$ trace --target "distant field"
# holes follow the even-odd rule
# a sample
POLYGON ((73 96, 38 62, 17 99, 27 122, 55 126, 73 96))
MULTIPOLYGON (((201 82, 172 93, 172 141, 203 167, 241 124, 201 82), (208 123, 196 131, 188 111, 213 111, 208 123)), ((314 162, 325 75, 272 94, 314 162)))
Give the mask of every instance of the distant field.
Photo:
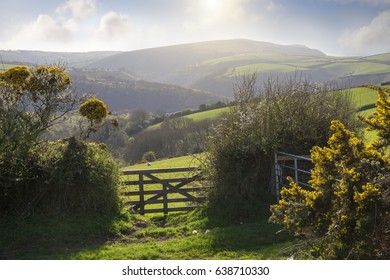
POLYGON ((204 111, 192 114, 185 116, 184 117, 188 118, 194 121, 201 121, 207 119, 213 119, 217 117, 227 110, 227 108, 219 108, 212 110, 204 111))
POLYGON ((123 168, 123 170, 131 170, 144 169, 165 168, 181 167, 198 166, 200 163, 201 158, 202 160, 202 155, 188 155, 190 156, 185 156, 168 159, 165 159, 152 162, 150 166, 145 163, 137 164, 133 165, 123 168))
MULTIPOLYGON (((178 118, 185 118, 190 119, 196 122, 198 121, 202 121, 208 119, 213 119, 217 117, 223 113, 228 108, 219 108, 217 109, 209 110, 187 115, 178 118)), ((149 127, 148 129, 154 129, 160 127, 162 123, 159 123, 149 127)))
POLYGON ((377 91, 369 88, 363 87, 357 87, 350 90, 353 98, 356 103, 356 106, 360 107, 366 105, 371 104, 375 104, 375 103, 378 98, 378 96, 377 91))

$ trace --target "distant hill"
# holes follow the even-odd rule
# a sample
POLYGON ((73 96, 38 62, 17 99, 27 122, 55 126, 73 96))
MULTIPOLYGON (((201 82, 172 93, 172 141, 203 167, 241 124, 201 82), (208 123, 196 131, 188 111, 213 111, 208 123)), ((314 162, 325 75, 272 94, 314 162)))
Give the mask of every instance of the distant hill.
POLYGON ((108 51, 86 52, 48 52, 40 51, 18 50, 17 51, 11 50, 0 50, 0 69, 1 67, 1 63, 33 65, 52 64, 59 63, 66 63, 70 67, 83 67, 94 62, 113 55, 120 53, 116 51, 108 51))
POLYGON ((174 112, 187 108, 196 108, 203 103, 211 103, 233 97, 233 85, 238 75, 253 73, 257 73, 259 85, 270 77, 283 79, 287 76, 304 75, 313 82, 321 83, 332 80, 339 82, 341 86, 352 87, 369 83, 378 84, 390 80, 390 52, 366 57, 337 57, 327 56, 323 52, 300 45, 280 45, 241 39, 239 40, 222 40, 170 46, 126 52, 101 52, 71 53, 28 51, 0 51, 0 71, 13 65, 36 65, 62 62, 69 66, 76 90, 96 92, 114 110, 127 110, 136 108, 154 111, 174 112))
POLYGON ((140 78, 150 81, 173 84, 207 91, 230 97, 232 96, 232 84, 236 76, 246 73, 258 73, 259 82, 270 77, 277 77, 284 78, 289 75, 295 75, 299 73, 306 75, 314 82, 323 82, 331 80, 337 80, 348 86, 354 86, 364 83, 379 83, 390 79, 390 53, 367 57, 334 57, 326 55, 321 51, 298 45, 278 45, 269 43, 246 40, 221 40, 148 49, 121 53, 92 63, 87 67, 110 69, 122 69, 140 78))
POLYGON ((73 85, 77 92, 92 93, 105 102, 111 111, 128 111, 134 109, 143 109, 152 112, 161 112, 170 113, 179 111, 188 108, 197 109, 200 104, 208 104, 223 100, 224 98, 215 94, 203 91, 186 88, 174 85, 150 82, 138 79, 130 74, 118 70, 76 69, 70 69, 69 73, 73 81, 73 85))
MULTIPOLYGON (((214 79, 221 71, 226 69, 226 65, 211 65, 206 62, 244 54, 275 53, 282 55, 300 55, 325 56, 322 52, 298 45, 284 46, 270 43, 245 40, 221 40, 219 41, 213 41, 179 45, 155 48, 121 53, 90 64, 88 67, 94 68, 117 69, 123 69, 145 80, 179 85, 187 87, 191 87, 201 80, 210 76, 214 79)), ((223 91, 217 93, 230 96, 223 91)))

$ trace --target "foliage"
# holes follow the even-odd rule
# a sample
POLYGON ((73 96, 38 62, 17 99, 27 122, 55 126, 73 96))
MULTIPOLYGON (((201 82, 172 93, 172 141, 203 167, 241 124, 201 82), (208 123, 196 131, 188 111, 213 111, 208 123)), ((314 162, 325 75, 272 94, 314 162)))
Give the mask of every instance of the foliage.
POLYGON ((384 232, 380 233, 379 225, 388 215, 383 206, 382 194, 388 190, 389 184, 386 180, 390 171, 390 158, 379 152, 374 147, 366 145, 360 140, 339 121, 332 121, 331 128, 333 134, 328 141, 328 147, 313 147, 311 155, 315 166, 312 172, 312 176, 310 182, 312 189, 308 190, 303 189, 291 180, 289 188, 284 188, 281 192, 281 200, 270 208, 272 213, 270 221, 280 224, 297 234, 302 234, 308 237, 319 237, 323 240, 319 251, 322 258, 362 258, 373 257, 375 253, 377 257, 388 257, 388 252, 378 250, 378 234, 383 236, 384 232))
POLYGON ((376 110, 371 117, 367 118, 361 118, 368 126, 366 131, 377 131, 377 140, 373 144, 374 147, 381 149, 390 145, 390 97, 388 97, 384 91, 379 88, 378 93, 379 97, 376 103, 376 110))
POLYGON ((12 156, 8 154, 25 153, 39 141, 39 137, 49 128, 60 121, 70 111, 74 108, 78 101, 74 94, 69 88, 71 81, 70 77, 66 74, 64 68, 57 66, 39 66, 30 70, 25 67, 14 67, 0 74, 0 155, 7 157, 12 156))
POLYGON ((56 209, 62 212, 93 213, 99 213, 108 214, 119 210, 119 195, 118 191, 119 183, 119 168, 104 144, 89 143, 73 138, 60 141, 53 143, 49 143, 41 152, 40 164, 43 172, 43 178, 50 189, 42 199, 42 202, 51 209, 56 209))
POLYGON ((210 120, 208 119, 196 122, 188 118, 175 118, 164 121, 159 127, 145 130, 134 137, 134 141, 130 142, 124 152, 124 158, 127 162, 132 163, 140 161, 145 153, 149 151, 154 151, 157 158, 174 157, 203 152, 205 148, 205 144, 214 120, 210 120))
POLYGON ((206 171, 211 179, 213 187, 209 194, 209 206, 220 210, 221 214, 234 220, 268 215, 268 205, 274 199, 270 189, 273 184, 273 163, 274 151, 278 149, 292 153, 307 154, 313 145, 325 144, 328 137, 327 128, 332 119, 339 119, 356 128, 355 111, 348 94, 342 94, 336 91, 329 85, 318 86, 302 79, 279 81, 268 80, 262 89, 257 90, 255 75, 240 77, 235 87, 236 105, 229 108, 221 122, 215 129, 210 138, 207 151, 206 171))
POLYGON ((145 153, 144 154, 142 158, 143 161, 152 162, 156 160, 156 156, 154 152, 153 151, 149 151, 145 153))
MULTIPOLYGON (((71 79, 65 72, 64 68, 60 66, 41 66, 28 69, 24 67, 14 67, 0 74, 0 213, 28 216, 32 215, 34 211, 55 212, 98 212, 107 213, 119 210, 117 188, 119 172, 116 164, 109 153, 105 149, 94 144, 87 144, 72 138, 54 143, 47 143, 42 140, 44 133, 50 128, 64 120, 67 114, 78 104, 79 100, 71 89, 71 79)), ((106 113, 106 108, 96 101, 90 103, 99 105, 92 110, 86 110, 86 117, 90 118, 92 122, 99 122, 106 113)))
POLYGON ((102 123, 103 119, 106 118, 109 113, 108 108, 104 102, 96 98, 91 98, 87 100, 82 104, 81 105, 79 111, 81 115, 85 117, 89 120, 96 123, 102 123))
MULTIPOLYGON (((86 118, 89 122, 86 129, 86 132, 84 132, 83 125, 83 119, 80 120, 81 138, 85 139, 89 138, 91 134, 97 132, 102 125, 103 121, 110 113, 106 104, 102 101, 94 97, 90 98, 80 105, 79 111, 80 115, 86 118)), ((110 123, 117 128, 119 125, 117 120, 113 119, 110 123)))
POLYGON ((18 170, 17 167, 4 160, 0 162, 3 180, 8 178, 7 187, 0 196, 1 206, 0 212, 5 213, 27 216, 31 215, 35 212, 54 213, 101 213, 106 214, 118 212, 120 206, 118 193, 119 179, 119 170, 117 164, 107 151, 104 145, 83 142, 74 138, 43 144, 37 149, 28 153, 28 158, 24 160, 23 178, 19 179, 14 172, 18 170))

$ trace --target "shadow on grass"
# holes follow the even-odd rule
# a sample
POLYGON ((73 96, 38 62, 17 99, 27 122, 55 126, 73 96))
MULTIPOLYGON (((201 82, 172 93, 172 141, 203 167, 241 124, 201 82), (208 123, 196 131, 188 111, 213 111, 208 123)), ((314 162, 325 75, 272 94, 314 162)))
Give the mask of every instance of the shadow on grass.
POLYGON ((36 215, 25 219, 10 217, 0 217, 0 259, 14 259, 30 260, 39 259, 43 260, 56 259, 67 259, 70 255, 89 248, 97 248, 115 236, 118 232, 131 228, 131 222, 129 216, 79 215, 47 216, 41 215, 36 215))

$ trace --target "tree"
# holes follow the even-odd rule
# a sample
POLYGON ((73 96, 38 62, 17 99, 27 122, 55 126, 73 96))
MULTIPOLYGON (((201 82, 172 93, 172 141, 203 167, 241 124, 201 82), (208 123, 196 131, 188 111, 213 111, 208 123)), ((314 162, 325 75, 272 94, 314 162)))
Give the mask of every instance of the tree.
MULTIPOLYGON (((63 121, 67 114, 76 107, 80 100, 71 89, 71 79, 65 72, 65 68, 58 66, 41 66, 28 69, 24 67, 18 67, 12 68, 0 74, 0 214, 29 215, 36 209, 52 212, 99 212, 106 214, 113 213, 119 210, 119 199, 117 188, 119 181, 119 170, 115 161, 107 151, 105 146, 78 140, 73 137, 58 142, 46 142, 42 140, 43 135, 50 127, 63 121)), ((92 99, 83 104, 81 111, 84 115, 93 125, 101 123, 108 113, 107 109, 103 103, 92 99)))
POLYGON ((78 101, 74 93, 70 88, 71 78, 65 73, 65 69, 59 66, 39 66, 30 70, 25 67, 14 67, 0 74, 0 154, 27 151, 33 146, 39 142, 39 138, 48 128, 61 121, 66 114, 75 108, 78 101))
MULTIPOLYGON (((88 120, 88 125, 84 133, 83 126, 83 119, 81 119, 80 123, 81 137, 85 139, 89 138, 90 134, 96 132, 103 122, 104 119, 110 114, 107 106, 104 102, 96 98, 90 98, 80 105, 79 111, 80 115, 84 117, 88 120)), ((113 125, 117 127, 119 123, 116 121, 113 125)))

